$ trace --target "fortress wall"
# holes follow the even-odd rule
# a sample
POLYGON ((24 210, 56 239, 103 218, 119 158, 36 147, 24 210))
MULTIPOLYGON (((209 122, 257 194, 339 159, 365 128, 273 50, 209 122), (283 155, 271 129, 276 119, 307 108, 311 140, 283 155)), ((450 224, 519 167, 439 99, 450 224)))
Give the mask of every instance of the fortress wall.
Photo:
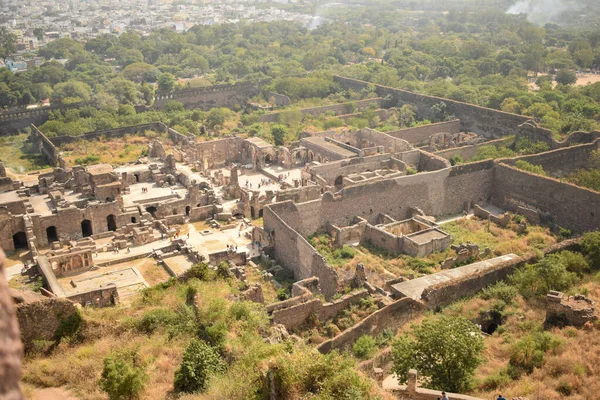
POLYGON ((41 153, 51 165, 56 165, 58 162, 58 151, 56 147, 35 125, 31 124, 31 137, 34 143, 39 146, 41 153))
POLYGON ((451 158, 454 156, 459 155, 465 160, 469 160, 475 156, 476 156, 479 151, 482 147, 493 145, 497 145, 501 144, 507 139, 502 138, 500 139, 493 140, 473 145, 451 148, 434 152, 434 154, 438 156, 449 160, 451 158))
MULTIPOLYGON (((322 292, 326 299, 330 299, 337 291, 338 287, 338 277, 336 271, 329 267, 326 263, 323 257, 297 232, 286 223, 268 206, 264 208, 264 218, 265 230, 272 234, 274 242, 274 253, 275 259, 285 267, 293 271, 296 280, 306 279, 315 276, 319 278, 319 284, 322 292)), ((293 212, 294 204, 289 201, 288 202, 278 203, 279 208, 284 214, 286 208, 293 212)))
POLYGON ((337 194, 325 193, 321 200, 294 205, 293 210, 281 216, 286 223, 296 224, 295 229, 305 237, 313 233, 328 222, 341 226, 347 226, 355 215, 374 223, 379 213, 386 214, 399 221, 410 217, 410 207, 419 207, 429 215, 444 215, 460 213, 473 203, 484 204, 491 198, 494 174, 492 161, 484 161, 476 163, 462 165, 430 172, 425 172, 414 175, 382 180, 344 189, 337 194))
POLYGON ((499 207, 515 212, 519 206, 533 207, 546 214, 548 219, 562 227, 579 232, 595 230, 600 226, 600 193, 557 180, 553 178, 542 176, 519 170, 503 163, 499 163, 495 169, 495 175, 493 195, 493 203, 499 207))
POLYGON ((110 139, 123 137, 127 135, 142 133, 149 130, 155 130, 159 132, 166 132, 168 128, 166 125, 160 122, 153 123, 143 124, 111 129, 95 131, 78 136, 57 136, 51 138, 51 142, 58 147, 81 140, 87 141, 98 140, 102 138, 110 139))
POLYGON ((200 108, 205 110, 216 107, 230 107, 238 105, 243 106, 248 99, 259 94, 262 86, 263 82, 249 82, 230 85, 217 85, 200 88, 182 90, 166 94, 159 94, 155 96, 154 103, 152 107, 156 109, 162 109, 170 101, 178 101, 184 104, 185 108, 200 108))
POLYGON ((439 133, 456 133, 460 132, 461 125, 459 119, 455 119, 455 120, 431 124, 416 127, 408 128, 387 132, 388 135, 405 140, 411 144, 414 145, 428 144, 430 136, 439 133))
POLYGON ((350 78, 335 76, 335 81, 350 89, 360 90, 370 85, 374 86, 379 96, 384 98, 389 95, 397 101, 397 105, 410 104, 417 108, 419 116, 423 118, 433 118, 431 107, 442 102, 447 105, 447 112, 460 119, 461 123, 461 130, 473 132, 488 138, 498 138, 516 133, 518 126, 529 120, 529 117, 513 114, 443 98, 415 93, 362 81, 350 78))
POLYGON ((584 168, 592 152, 596 150, 600 149, 600 140, 596 140, 594 143, 579 145, 550 151, 534 155, 522 156, 510 159, 505 159, 502 162, 508 165, 514 166, 517 160, 523 160, 532 164, 542 166, 547 173, 556 176, 564 176, 574 172, 579 169, 584 168))
MULTIPOLYGON (((317 107, 307 108, 299 110, 304 115, 308 115, 317 117, 323 114, 331 113, 337 116, 346 115, 354 111, 361 111, 369 108, 373 106, 376 108, 382 108, 383 99, 379 98, 375 98, 373 99, 368 99, 352 102, 342 103, 317 107)), ((278 112, 264 114, 260 118, 260 122, 277 122, 280 115, 286 112, 285 110, 278 112)))

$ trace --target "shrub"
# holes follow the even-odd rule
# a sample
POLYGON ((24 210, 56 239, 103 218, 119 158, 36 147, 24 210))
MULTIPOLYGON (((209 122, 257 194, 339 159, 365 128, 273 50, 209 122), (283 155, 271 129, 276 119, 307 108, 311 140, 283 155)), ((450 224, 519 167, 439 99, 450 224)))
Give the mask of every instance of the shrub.
POLYGON ((340 127, 344 125, 344 123, 340 118, 334 117, 335 118, 330 118, 324 121, 323 125, 326 130, 328 129, 340 127))
POLYGON ((534 265, 526 265, 516 271, 510 278, 510 282, 516 286, 519 292, 523 297, 528 298, 536 296, 544 296, 551 290, 564 291, 577 282, 579 279, 576 273, 567 270, 567 262, 558 255, 554 254, 546 257, 538 263, 534 265))
POLYGON ((88 155, 85 157, 81 158, 77 158, 74 160, 75 164, 84 166, 90 164, 95 164, 100 160, 100 156, 92 155, 88 155))
POLYGON ((481 389, 488 391, 494 390, 498 388, 506 385, 511 382, 511 378, 508 373, 506 369, 503 369, 498 372, 493 374, 486 377, 484 381, 481 385, 481 389))
POLYGON ((582 240, 580 244, 583 252, 592 268, 596 269, 600 269, 600 231, 594 232, 589 232, 584 235, 582 240))
POLYGON ((464 163, 464 160, 462 156, 460 155, 457 155, 450 157, 449 161, 452 166, 464 163))
POLYGON ((288 299, 289 298, 288 291, 284 288, 282 287, 277 290, 277 296, 278 300, 283 301, 288 299))
MULTIPOLYGON (((546 353, 558 349, 562 343, 560 339, 548 332, 536 332, 522 338, 512 346, 509 364, 518 371, 530 374, 534 369, 542 366, 544 362, 544 357, 546 353)), ((518 374, 514 370, 512 374, 518 374)))
POLYGON ((546 176, 546 173, 541 165, 535 165, 523 160, 517 160, 515 164, 515 167, 521 170, 535 174, 546 176))
POLYGON ((517 288, 513 286, 507 284, 506 282, 501 281, 493 285, 481 290, 480 297, 486 300, 493 299, 503 300, 506 304, 510 304, 514 300, 518 293, 517 288))
POLYGON ((406 171, 407 175, 414 175, 418 173, 418 172, 415 168, 409 167, 408 166, 406 171))
POLYGON ((368 359, 372 357, 376 351, 377 347, 375 340, 372 336, 368 335, 363 335, 355 342, 352 348, 353 354, 358 358, 362 360, 368 359))
POLYGON ((189 393, 198 392, 202 392, 207 389, 209 380, 212 375, 223 371, 224 367, 217 351, 204 341, 193 339, 184 352, 181 365, 175 373, 174 387, 175 391, 189 393))
POLYGON ((104 366, 99 383, 99 387, 108 394, 110 400, 131 399, 138 399, 144 387, 147 377, 143 368, 139 364, 136 351, 131 353, 112 354, 104 359, 104 366))

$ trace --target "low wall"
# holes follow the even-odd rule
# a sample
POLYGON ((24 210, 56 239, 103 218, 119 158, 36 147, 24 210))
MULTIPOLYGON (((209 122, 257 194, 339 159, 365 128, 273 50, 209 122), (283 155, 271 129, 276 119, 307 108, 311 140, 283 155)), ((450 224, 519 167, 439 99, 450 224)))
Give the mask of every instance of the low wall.
POLYGON ((508 139, 502 138, 472 145, 457 147, 434 152, 435 155, 449 160, 451 158, 455 156, 460 156, 467 161, 471 159, 478 154, 479 150, 483 147, 489 146, 491 145, 496 146, 503 143, 508 139))
MULTIPOLYGON (((378 109, 382 107, 383 102, 383 98, 376 98, 372 99, 369 99, 352 102, 343 103, 302 109, 298 110, 304 115, 307 115, 317 117, 323 114, 331 113, 335 115, 345 115, 351 113, 353 108, 358 111, 367 109, 373 106, 378 109)), ((279 121, 279 116, 286 113, 286 110, 278 112, 265 114, 260 117, 260 122, 275 122, 279 121)))
POLYGON ((286 308, 274 310, 272 314, 272 324, 283 324, 287 329, 294 329, 304 324, 311 315, 315 315, 320 321, 326 321, 336 315, 350 306, 369 296, 368 290, 362 289, 354 293, 348 294, 343 296, 339 299, 328 303, 324 303, 318 298, 314 298, 305 302, 286 308))
POLYGON ((459 118, 454 120, 443 122, 430 124, 416 127, 408 128, 387 132, 388 135, 405 140, 411 144, 416 145, 428 144, 430 136, 439 133, 459 133, 461 127, 459 118))
POLYGON ((409 298, 404 298, 388 305, 370 315, 360 322, 352 327, 347 329, 337 336, 322 343, 316 348, 322 353, 328 353, 335 349, 340 349, 352 345, 360 336, 365 335, 376 336, 386 328, 396 329, 400 327, 413 319, 426 308, 422 303, 409 298))
POLYGON ((209 109, 215 107, 220 107, 243 106, 249 98, 259 95, 262 85, 266 82, 262 82, 247 82, 230 85, 215 85, 206 87, 180 90, 172 93, 160 93, 155 96, 154 103, 152 107, 156 109, 161 109, 170 101, 178 101, 184 104, 185 108, 196 108, 209 109))
POLYGON ((118 304, 119 302, 119 297, 116 285, 109 285, 107 287, 93 291, 76 294, 68 297, 68 300, 85 306, 100 307, 106 307, 118 304))
MULTIPOLYGON (((423 291, 422 298, 430 309, 448 305, 464 297, 472 295, 486 287, 506 279, 511 274, 518 268, 526 264, 536 262, 538 257, 533 255, 518 258, 501 263, 478 273, 470 275, 461 279, 456 279, 436 284, 431 286, 423 291)), ((579 247, 579 239, 574 239, 561 242, 545 250, 543 254, 550 254, 565 250, 577 250, 579 247)))

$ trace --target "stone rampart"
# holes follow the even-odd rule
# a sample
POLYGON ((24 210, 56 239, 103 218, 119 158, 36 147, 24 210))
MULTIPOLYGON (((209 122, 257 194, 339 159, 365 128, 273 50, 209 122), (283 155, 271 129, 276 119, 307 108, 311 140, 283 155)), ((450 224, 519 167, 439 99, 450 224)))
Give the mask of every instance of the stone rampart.
MULTIPOLYGON (((271 210, 270 206, 264 207, 265 230, 271 233, 274 241, 274 255, 277 261, 287 268, 293 271, 294 275, 297 280, 309 278, 315 276, 319 278, 321 290, 326 299, 330 299, 338 290, 338 276, 335 270, 328 266, 322 256, 297 232, 285 222, 283 221, 281 217, 271 210)), ((290 205, 293 207, 294 203, 289 201, 281 203, 276 203, 285 207, 290 205)))
POLYGON ((31 132, 30 136, 34 145, 38 147, 40 152, 45 159, 52 165, 57 165, 59 152, 53 142, 48 139, 35 125, 31 124, 31 132))
MULTIPOLYGON (((324 114, 345 115, 357 110, 359 111, 374 107, 378 109, 382 107, 383 99, 379 98, 372 99, 369 99, 352 102, 342 103, 317 107, 307 108, 298 110, 304 115, 307 115, 317 117, 324 114)), ((283 111, 265 114, 260 117, 260 122, 275 122, 279 121, 279 116, 287 112, 288 111, 283 111)))
POLYGON ((78 108, 82 106, 82 104, 72 104, 70 105, 65 105, 44 107, 33 109, 20 109, 12 111, 0 113, 0 135, 5 135, 14 134, 32 125, 40 126, 48 120, 50 111, 64 111, 73 108, 78 108))
POLYGON ((447 107, 447 113, 461 120, 461 130, 476 133, 488 138, 497 138, 515 134, 519 126, 530 119, 530 117, 514 114, 443 98, 415 93, 358 80, 334 75, 334 80, 345 87, 359 91, 370 86, 376 87, 377 95, 384 98, 389 95, 397 102, 396 107, 405 104, 411 104, 417 108, 419 117, 430 119, 434 117, 432 107, 443 102, 447 107))
POLYGON ((593 151, 600 149, 600 138, 588 144, 577 145, 533 155, 527 155, 509 159, 505 159, 501 162, 508 165, 514 166, 518 160, 522 160, 532 164, 541 166, 548 174, 559 177, 567 175, 585 167, 590 156, 593 151))
POLYGON ((408 128, 387 132, 388 135, 405 140, 415 146, 428 144, 431 135, 442 133, 459 133, 461 127, 459 118, 454 120, 443 122, 408 128))
POLYGON ((81 306, 103 307, 107 307, 115 305, 119 303, 119 297, 117 288, 115 284, 109 284, 106 287, 99 289, 87 292, 75 294, 68 297, 68 300, 83 305, 81 306))
POLYGON ((517 212, 519 206, 536 209, 541 214, 543 223, 553 223, 576 232, 582 232, 596 230, 600 225, 600 193, 552 178, 526 172, 500 162, 495 169, 492 203, 500 207, 513 212, 517 212))
POLYGON ((58 147, 81 140, 87 141, 98 140, 102 138, 110 139, 115 138, 123 137, 127 135, 142 133, 149 130, 154 130, 162 133, 167 131, 167 126, 159 121, 154 123, 150 123, 111 129, 91 132, 78 136, 60 136, 52 137, 50 140, 54 145, 58 147))
POLYGON ((260 93, 263 82, 247 82, 231 85, 217 85, 199 88, 187 89, 177 91, 172 93, 156 94, 154 101, 153 108, 158 109, 162 109, 166 103, 173 100, 183 103, 186 108, 194 108, 209 109, 215 107, 222 107, 243 106, 249 98, 256 96, 260 93))

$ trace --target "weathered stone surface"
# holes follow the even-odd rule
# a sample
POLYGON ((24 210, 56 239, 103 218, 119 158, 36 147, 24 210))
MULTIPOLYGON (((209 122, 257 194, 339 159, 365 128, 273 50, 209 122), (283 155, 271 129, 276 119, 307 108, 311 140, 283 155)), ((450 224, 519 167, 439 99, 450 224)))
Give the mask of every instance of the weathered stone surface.
POLYGON ((545 323, 547 326, 560 325, 570 325, 578 327, 586 325, 586 323, 595 321, 599 318, 596 313, 595 303, 590 299, 582 295, 566 296, 561 292, 551 291, 547 296, 546 316, 545 323))
POLYGON ((8 287, 3 271, 4 257, 4 253, 0 249, 0 398, 4 400, 19 400, 23 399, 19 385, 22 347, 19 337, 19 331, 13 302, 9 294, 8 287))

